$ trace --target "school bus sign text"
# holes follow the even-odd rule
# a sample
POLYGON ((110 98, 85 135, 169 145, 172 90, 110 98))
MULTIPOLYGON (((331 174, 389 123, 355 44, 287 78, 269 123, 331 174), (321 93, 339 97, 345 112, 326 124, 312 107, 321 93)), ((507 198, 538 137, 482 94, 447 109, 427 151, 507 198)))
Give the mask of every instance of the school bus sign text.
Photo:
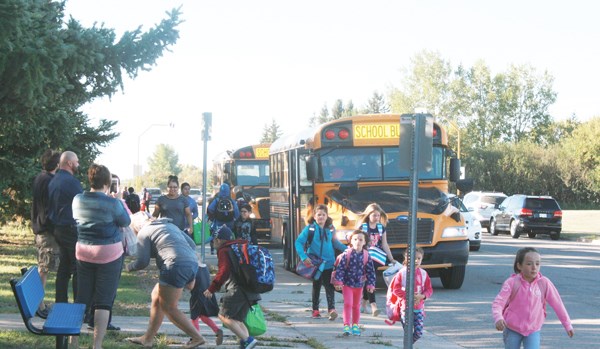
POLYGON ((354 140, 376 140, 393 139, 398 140, 400 136, 400 130, 399 123, 363 123, 359 124, 354 124, 354 140))

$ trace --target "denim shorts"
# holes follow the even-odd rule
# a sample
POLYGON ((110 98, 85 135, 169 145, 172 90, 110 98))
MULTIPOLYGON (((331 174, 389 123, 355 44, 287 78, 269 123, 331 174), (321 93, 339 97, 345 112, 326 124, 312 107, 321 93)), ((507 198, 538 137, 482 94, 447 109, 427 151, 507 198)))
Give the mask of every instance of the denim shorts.
POLYGON ((169 266, 163 265, 161 268, 159 278, 159 285, 165 285, 177 288, 182 288, 190 282, 195 280, 198 267, 198 264, 195 262, 185 263, 177 264, 169 266))

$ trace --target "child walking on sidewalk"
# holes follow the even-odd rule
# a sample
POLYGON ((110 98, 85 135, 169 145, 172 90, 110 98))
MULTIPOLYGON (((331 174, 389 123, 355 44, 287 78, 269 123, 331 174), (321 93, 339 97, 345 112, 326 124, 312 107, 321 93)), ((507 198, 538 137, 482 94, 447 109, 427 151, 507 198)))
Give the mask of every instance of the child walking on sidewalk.
POLYGON ((541 265, 541 257, 537 250, 531 247, 527 247, 518 250, 514 262, 514 274, 504 282, 502 288, 491 305, 496 329, 503 332, 503 338, 506 349, 519 349, 522 342, 524 349, 539 348, 541 340, 540 331, 546 316, 545 306, 546 302, 554 309, 558 317, 570 338, 574 335, 573 326, 559 294, 552 282, 540 273, 541 265))
POLYGON ((331 280, 337 291, 342 291, 344 300, 343 321, 344 321, 343 334, 347 336, 351 334, 356 336, 360 336, 361 332, 359 328, 360 312, 360 305, 362 297, 362 291, 365 284, 368 292, 373 294, 375 287, 375 271, 373 262, 365 247, 368 242, 368 235, 361 230, 355 230, 349 235, 348 239, 351 247, 337 257, 335 269, 331 280))
MULTIPOLYGON (((433 292, 430 279, 426 271, 420 267, 423 258, 424 250, 418 246, 415 250, 414 301, 414 307, 413 311, 414 315, 413 324, 413 343, 422 337, 423 334, 425 313, 424 308, 424 303, 426 299, 430 298, 433 292)), ((387 297, 387 308, 392 307, 399 310, 403 326, 406 328, 406 304, 407 300, 406 295, 407 266, 408 260, 407 255, 409 251, 405 251, 404 256, 404 265, 400 270, 393 278, 388 288, 387 297)), ((385 322, 391 325, 396 321, 390 322, 385 322)))
MULTIPOLYGON (((393 264, 396 262, 387 242, 387 237, 385 228, 388 218, 384 210, 376 203, 370 203, 362 214, 362 218, 359 222, 360 226, 356 227, 367 233, 369 242, 366 246, 373 257, 374 253, 380 257, 373 259, 376 267, 386 264, 386 260, 393 264)), ((370 303, 371 310, 371 314, 375 317, 379 315, 380 311, 377 306, 375 297, 375 293, 369 293, 365 287, 362 294, 362 304, 360 310, 363 313, 367 313, 368 306, 370 303)))

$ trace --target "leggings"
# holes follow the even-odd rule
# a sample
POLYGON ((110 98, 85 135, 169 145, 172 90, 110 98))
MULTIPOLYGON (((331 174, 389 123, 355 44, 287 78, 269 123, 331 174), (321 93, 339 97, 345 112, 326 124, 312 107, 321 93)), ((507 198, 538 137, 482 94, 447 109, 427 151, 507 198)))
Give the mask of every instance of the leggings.
POLYGON ((319 310, 320 296, 321 285, 323 285, 325 289, 328 311, 335 310, 335 298, 334 300, 335 293, 335 289, 333 285, 330 280, 333 269, 329 269, 323 271, 320 278, 317 280, 313 280, 312 289, 312 310, 319 310))
POLYGON ((362 288, 356 288, 345 286, 344 285, 342 290, 344 301, 344 306, 343 317, 344 325, 358 324, 360 319, 360 310, 361 294, 362 288))
POLYGON ((375 292, 371 293, 368 292, 366 282, 365 284, 362 291, 362 299, 366 301, 367 299, 372 305, 372 303, 376 303, 375 294, 375 292))
MULTIPOLYGON (((414 316, 413 327, 414 328, 413 335, 413 343, 414 343, 419 339, 421 338, 423 334, 424 324, 424 317, 423 312, 419 310, 415 310, 414 312, 414 316)), ((406 327, 406 319, 404 316, 403 321, 404 327, 406 327)))

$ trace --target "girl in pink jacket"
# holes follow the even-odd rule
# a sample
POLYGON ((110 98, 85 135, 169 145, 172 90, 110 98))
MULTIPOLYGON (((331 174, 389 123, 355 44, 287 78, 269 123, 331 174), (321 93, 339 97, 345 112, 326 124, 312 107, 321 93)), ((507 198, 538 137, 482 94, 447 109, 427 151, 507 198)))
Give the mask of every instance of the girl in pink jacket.
POLYGON ((503 338, 506 349, 519 349, 522 342, 525 349, 540 348, 540 331, 546 316, 546 301, 553 308, 562 324, 566 330, 569 337, 573 336, 574 332, 571 321, 557 290, 550 280, 540 274, 541 257, 537 250, 531 247, 526 247, 517 251, 514 266, 515 273, 505 281, 499 293, 492 304, 492 311, 496 329, 503 332, 503 338))

